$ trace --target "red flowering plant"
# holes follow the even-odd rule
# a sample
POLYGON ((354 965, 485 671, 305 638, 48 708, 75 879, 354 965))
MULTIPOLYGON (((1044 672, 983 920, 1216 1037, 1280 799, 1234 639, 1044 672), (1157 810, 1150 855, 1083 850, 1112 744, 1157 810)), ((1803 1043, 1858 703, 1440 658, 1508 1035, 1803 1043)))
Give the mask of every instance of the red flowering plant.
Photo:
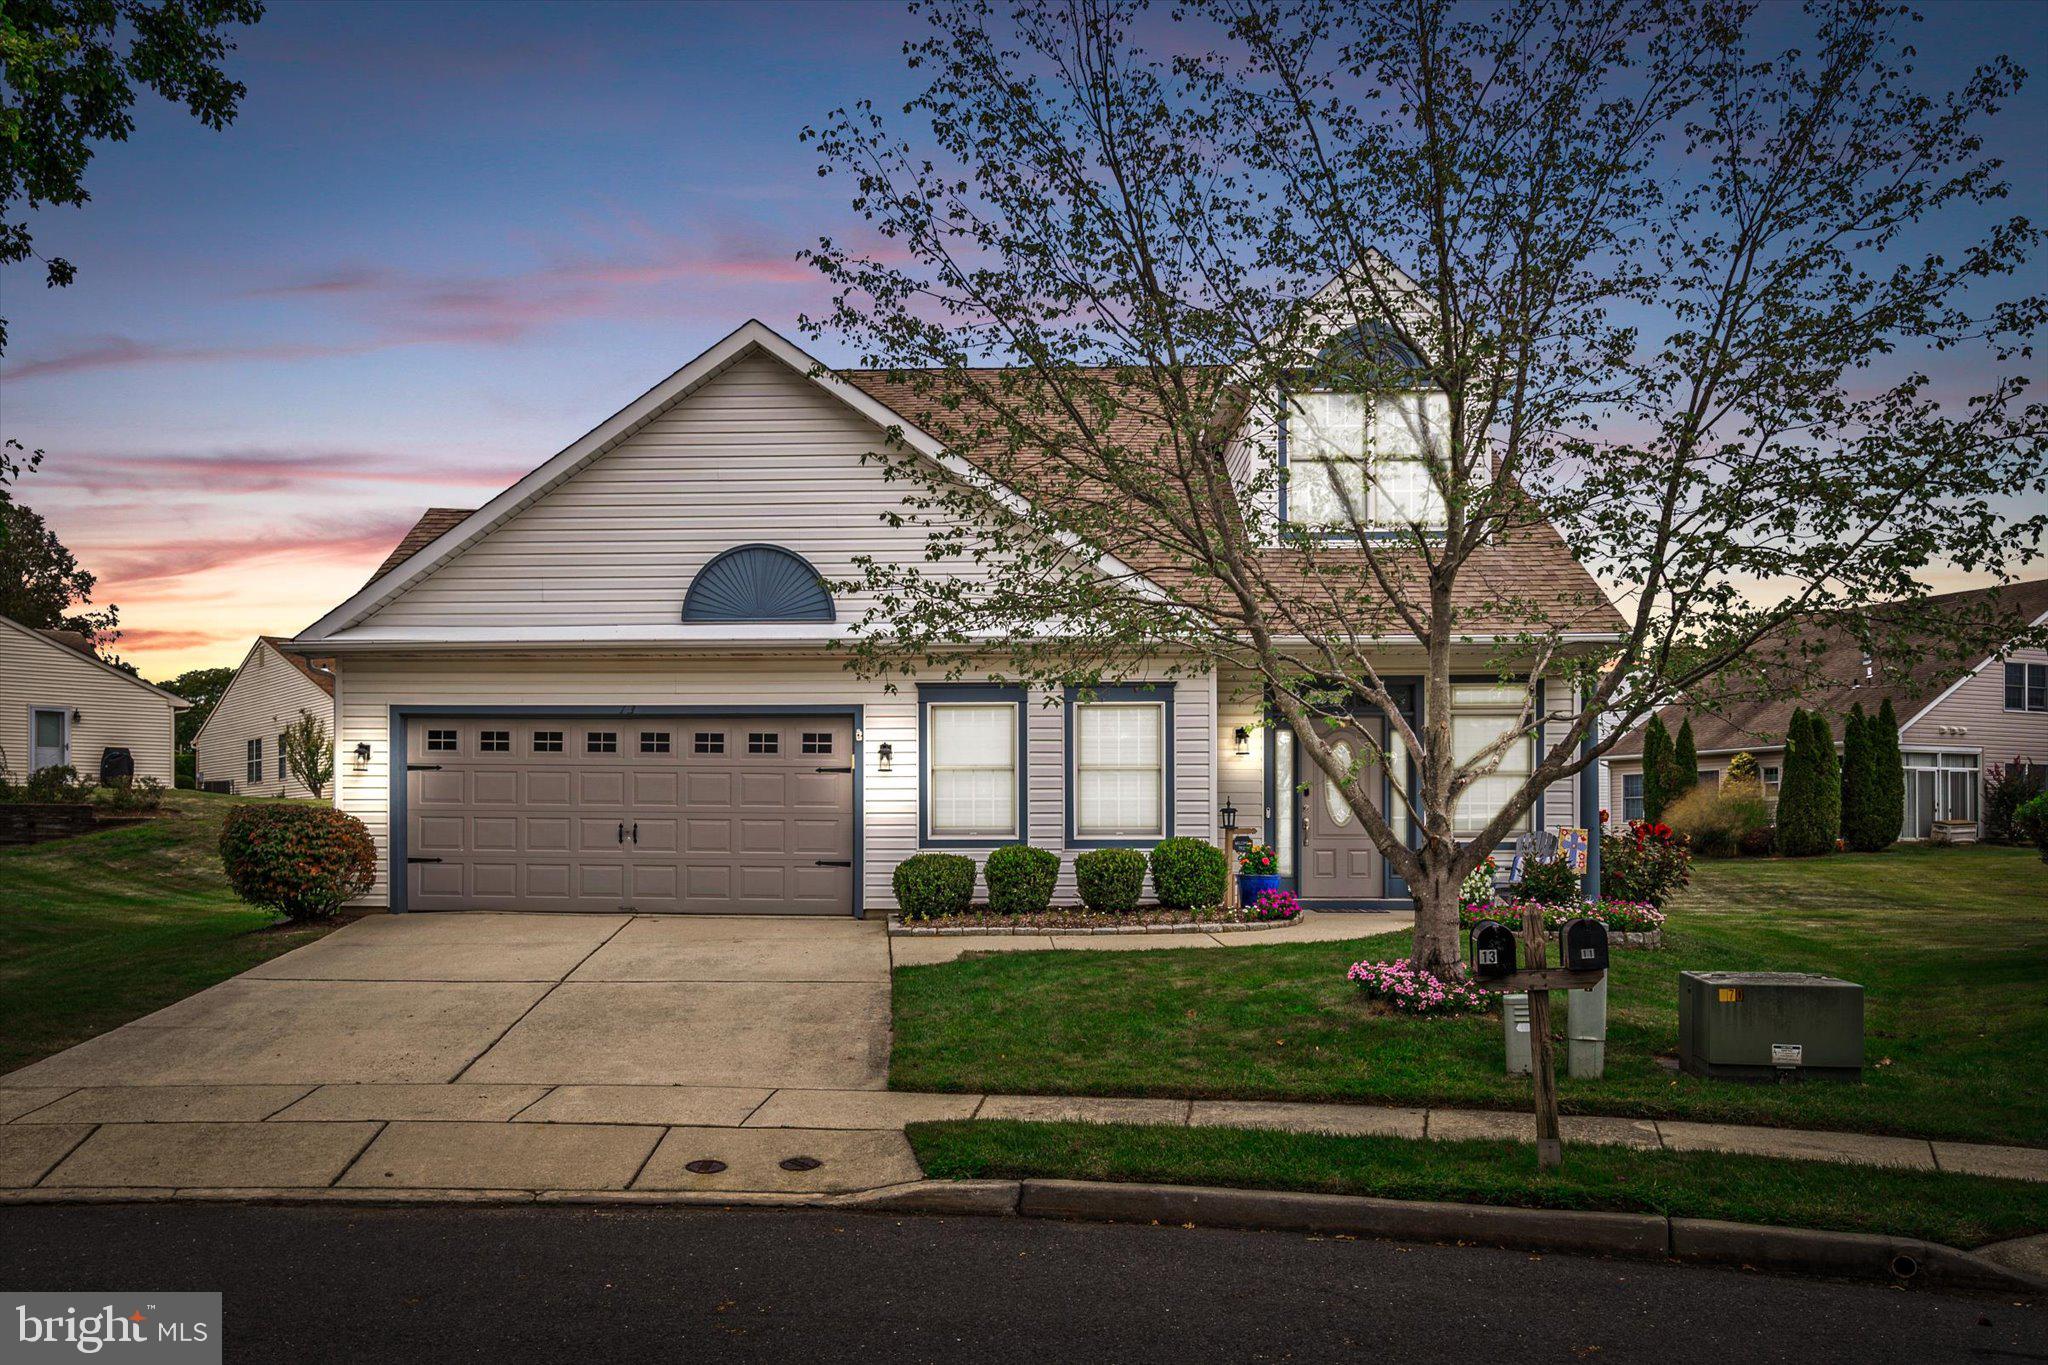
POLYGON ((1665 823, 1634 819, 1621 832, 1603 832, 1601 878, 1603 891, 1617 900, 1641 903, 1660 909, 1669 896, 1689 884, 1692 856, 1689 839, 1665 823))
POLYGON ((1277 873, 1277 855, 1273 847, 1263 844, 1250 844, 1239 854, 1239 873, 1246 875, 1273 875, 1277 873))

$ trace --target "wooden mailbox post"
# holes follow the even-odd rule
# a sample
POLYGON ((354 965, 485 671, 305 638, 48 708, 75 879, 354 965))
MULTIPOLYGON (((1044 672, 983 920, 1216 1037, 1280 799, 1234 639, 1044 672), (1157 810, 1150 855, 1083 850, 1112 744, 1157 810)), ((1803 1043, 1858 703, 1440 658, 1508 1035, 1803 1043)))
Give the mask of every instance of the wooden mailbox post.
POLYGON ((1591 990, 1605 975, 1604 970, 1574 971, 1547 966, 1547 938, 1540 907, 1532 904, 1524 906, 1521 939, 1526 967, 1494 981, 1507 992, 1526 992, 1529 997, 1531 1060, 1539 1170, 1557 1169, 1562 1163, 1553 1052, 1550 1035, 1550 990, 1591 990))

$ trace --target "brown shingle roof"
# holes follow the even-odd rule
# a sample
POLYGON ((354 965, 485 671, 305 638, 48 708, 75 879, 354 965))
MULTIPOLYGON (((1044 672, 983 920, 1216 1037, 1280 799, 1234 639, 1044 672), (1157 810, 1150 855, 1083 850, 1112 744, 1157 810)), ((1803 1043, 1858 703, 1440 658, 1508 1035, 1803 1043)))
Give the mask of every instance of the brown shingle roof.
MULTIPOLYGON (((1792 677, 1809 676, 1820 680, 1793 697, 1726 704, 1714 709, 1675 704, 1658 713, 1673 733, 1690 717, 1697 749, 1708 752, 1782 746, 1793 709, 1817 710, 1837 721, 1858 701, 1872 714, 1889 698, 1902 726, 1982 659, 1959 660, 1946 648, 1913 649, 1909 643, 1891 658, 1871 657, 1866 678, 1865 646, 1851 622, 1845 621, 1807 631, 1801 643, 1818 651, 1777 668, 1765 667, 1766 675, 1796 668, 1792 677)), ((2048 612, 2048 578, 1932 597, 1927 602, 1940 604, 1946 616, 1969 617, 1996 610, 2030 622, 2048 612)), ((1641 728, 1617 743, 1609 756, 1619 758, 1641 754, 1641 728)))
MULTIPOLYGON (((1619 632, 1625 623, 1606 595, 1550 526, 1537 524, 1478 550, 1460 572, 1452 605, 1459 631, 1479 635, 1527 630, 1539 622, 1577 633, 1619 632)), ((992 412, 974 410, 971 397, 949 403, 934 381, 938 372, 852 370, 841 376, 935 438, 944 439, 946 428, 976 433, 993 429, 992 412)), ((1294 600, 1312 617, 1319 604, 1359 602, 1367 557, 1357 550, 1325 544, 1310 558, 1299 550, 1275 549, 1262 553, 1262 566, 1276 593, 1294 600)), ((1114 513, 1119 496, 1104 486, 1090 487, 1067 466, 1013 447, 998 456, 1006 472, 1028 480, 1043 471, 1051 488, 1017 487, 1022 496, 1080 500, 1114 513)), ((1159 450, 1162 476, 1178 474, 1167 425, 1142 395, 1134 395, 1102 429, 1106 439, 1134 454, 1159 450)), ((1146 537, 1141 518, 1111 515, 1100 520, 1127 525, 1132 538, 1100 547, 1154 580, 1168 585, 1178 574, 1172 558, 1146 537)), ((1373 633, 1406 634, 1390 610, 1380 622, 1343 621, 1344 626, 1373 633)), ((1116 386, 1112 370, 1082 371, 1090 385, 1116 386)), ((968 372, 991 387, 1002 381, 1002 370, 976 370, 968 372)), ((1421 564, 1411 560, 1403 577, 1421 586, 1421 564)), ((966 448, 958 453, 987 467, 990 455, 966 448)), ((1221 423, 1234 428, 1243 411, 1240 404, 1221 423)))
POLYGON ((49 628, 36 628, 36 633, 57 644, 89 657, 97 657, 91 638, 83 632, 49 628))
POLYGON ((290 637, 262 636, 261 639, 288 660, 310 681, 331 697, 334 692, 334 680, 331 659, 310 660, 289 651, 290 637))
POLYGON ((380 564, 365 585, 373 584, 443 534, 473 514, 473 509, 433 507, 427 509, 380 564))

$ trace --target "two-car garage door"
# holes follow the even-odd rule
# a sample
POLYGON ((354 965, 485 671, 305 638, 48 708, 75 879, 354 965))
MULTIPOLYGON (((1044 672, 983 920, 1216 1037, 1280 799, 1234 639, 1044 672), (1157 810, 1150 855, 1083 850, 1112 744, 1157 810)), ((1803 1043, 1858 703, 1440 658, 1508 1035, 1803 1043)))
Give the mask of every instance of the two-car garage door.
POLYGON ((412 909, 493 909, 660 912, 849 914, 853 908, 855 826, 852 723, 848 716, 725 716, 413 717, 406 736, 407 902, 412 909))

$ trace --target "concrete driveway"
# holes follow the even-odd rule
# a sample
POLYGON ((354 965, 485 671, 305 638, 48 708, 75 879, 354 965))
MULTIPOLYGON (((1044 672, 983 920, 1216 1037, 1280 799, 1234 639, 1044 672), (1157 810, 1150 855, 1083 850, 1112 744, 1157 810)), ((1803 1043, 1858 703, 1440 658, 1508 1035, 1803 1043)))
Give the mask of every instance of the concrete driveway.
MULTIPOLYGON (((895 1115, 878 1122, 888 1056, 889 944, 881 921, 477 914, 375 916, 0 1080, 0 1187, 159 1189, 355 1187, 534 1190, 680 1189, 790 1191, 868 1188, 918 1177, 895 1115)), ((936 1117, 948 1097, 903 1097, 936 1117)))

